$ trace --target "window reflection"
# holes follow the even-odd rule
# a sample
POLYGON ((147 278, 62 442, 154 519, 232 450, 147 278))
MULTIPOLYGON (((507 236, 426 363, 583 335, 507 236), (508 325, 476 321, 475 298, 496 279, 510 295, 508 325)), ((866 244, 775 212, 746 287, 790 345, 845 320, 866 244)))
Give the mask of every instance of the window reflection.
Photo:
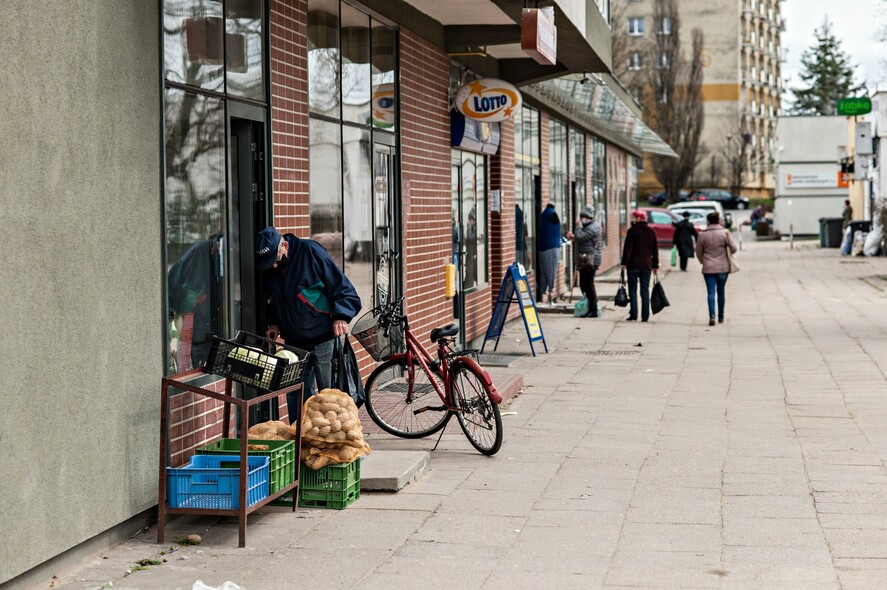
POLYGON ((163 0, 163 22, 164 70, 165 78, 172 81, 211 90, 221 91, 223 87, 223 48, 224 24, 221 0, 205 0, 199 3, 192 0, 163 0))
POLYGON ((539 149, 539 112, 529 107, 522 107, 515 124, 515 161, 516 165, 515 176, 515 212, 516 260, 525 266, 528 272, 534 268, 536 197, 536 188, 535 183, 541 163, 539 149))
POLYGON ((568 221, 570 214, 568 200, 568 176, 567 161, 568 157, 567 134, 567 126, 559 121, 551 120, 549 135, 549 155, 550 161, 549 165, 551 181, 550 190, 550 197, 561 220, 561 232, 564 236, 569 229, 568 221))
POLYGON ((339 0, 310 0, 308 4, 308 79, 309 111, 339 119, 340 94, 339 57, 339 0))
POLYGON ((344 268, 342 236, 343 226, 342 195, 342 178, 349 173, 347 169, 343 173, 341 161, 340 125, 315 119, 309 119, 309 146, 310 150, 309 173, 310 226, 311 238, 324 245, 333 259, 340 268, 344 268))
POLYGON ((342 78, 341 83, 343 109, 342 116, 344 120, 362 124, 370 124, 371 69, 370 64, 370 39, 369 16, 343 3, 341 9, 342 78))
POLYGON ((259 100, 264 99, 263 46, 263 26, 264 0, 227 0, 226 36, 226 56, 227 88, 228 93, 259 100))
POLYGON ((345 173, 343 177, 344 206, 347 213, 344 217, 344 230, 345 266, 346 274, 355 286, 362 301, 373 301, 373 255, 372 232, 372 157, 369 130, 350 127, 343 127, 343 155, 345 162, 345 173))
POLYGON ((486 238, 487 218, 485 156, 469 152, 454 150, 452 170, 452 192, 453 260, 458 269, 457 275, 461 278, 461 288, 466 290, 485 284, 487 280, 487 245, 486 238))
POLYGON ((224 109, 220 100, 168 88, 165 101, 166 149, 166 233, 168 270, 169 342, 170 357, 169 370, 173 372, 201 364, 207 357, 212 334, 224 334, 224 291, 223 287, 224 263, 225 178, 224 109))
POLYGON ((396 119, 397 99, 395 79, 396 57, 396 32, 373 21, 372 36, 372 120, 375 127, 392 131, 396 130, 396 119))

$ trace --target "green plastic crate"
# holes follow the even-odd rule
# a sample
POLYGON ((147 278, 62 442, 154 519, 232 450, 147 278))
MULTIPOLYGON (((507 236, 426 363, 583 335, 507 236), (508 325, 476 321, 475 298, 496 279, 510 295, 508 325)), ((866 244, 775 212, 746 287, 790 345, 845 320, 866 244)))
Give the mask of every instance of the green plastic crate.
MULTIPOLYGON (((268 456, 270 460, 270 476, 269 495, 275 493, 295 481, 295 442, 290 440, 250 440, 247 444, 261 444, 270 446, 268 451, 249 450, 247 454, 255 456, 268 456)), ((195 453, 202 455, 240 455, 240 440, 223 438, 209 445, 199 448, 195 453)))
POLYGON ((360 497, 360 459, 348 464, 330 465, 315 471, 305 467, 300 470, 299 503, 300 507, 343 509, 355 501, 360 497))

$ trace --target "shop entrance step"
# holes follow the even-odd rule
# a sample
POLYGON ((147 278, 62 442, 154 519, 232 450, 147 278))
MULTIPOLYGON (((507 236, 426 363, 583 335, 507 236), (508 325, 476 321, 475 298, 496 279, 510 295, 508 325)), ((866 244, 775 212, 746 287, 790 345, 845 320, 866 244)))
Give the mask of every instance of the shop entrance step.
POLYGON ((374 450, 370 455, 363 458, 361 465, 361 491, 383 491, 394 492, 398 491, 412 481, 419 479, 428 467, 431 453, 423 451, 374 450))

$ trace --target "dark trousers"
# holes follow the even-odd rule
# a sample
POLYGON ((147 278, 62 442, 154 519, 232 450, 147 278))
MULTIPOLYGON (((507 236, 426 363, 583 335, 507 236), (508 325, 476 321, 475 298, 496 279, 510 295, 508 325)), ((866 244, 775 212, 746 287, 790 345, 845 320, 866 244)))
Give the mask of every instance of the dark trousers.
POLYGON ((652 271, 645 269, 628 269, 628 289, 630 305, 630 310, 629 317, 636 320, 638 316, 637 295, 638 283, 640 283, 641 309, 641 319, 645 322, 649 319, 650 313, 650 292, 649 288, 652 271))
POLYGON ((689 257, 679 253, 680 270, 685 271, 686 271, 687 267, 688 258, 689 257))
POLYGON ((579 285, 580 289, 588 301, 588 316, 593 317, 597 317, 597 300, 596 291, 594 283, 596 268, 590 268, 579 271, 579 285))

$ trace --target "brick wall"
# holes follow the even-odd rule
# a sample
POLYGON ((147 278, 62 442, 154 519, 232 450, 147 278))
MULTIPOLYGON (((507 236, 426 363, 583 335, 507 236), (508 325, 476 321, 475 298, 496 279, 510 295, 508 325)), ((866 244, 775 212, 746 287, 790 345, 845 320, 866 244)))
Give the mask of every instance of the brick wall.
POLYGON ((450 127, 448 105, 449 59, 443 50, 431 44, 412 32, 401 29, 401 168, 401 185, 403 233, 403 265, 406 307, 411 316, 411 327, 426 345, 430 329, 452 322, 453 301, 444 296, 444 267, 452 257, 450 184, 450 127))
POLYGON ((271 0, 269 29, 270 35, 271 83, 273 191, 274 203, 273 220, 282 233, 291 232, 301 237, 309 237, 308 176, 308 137, 307 38, 307 0, 271 0))

